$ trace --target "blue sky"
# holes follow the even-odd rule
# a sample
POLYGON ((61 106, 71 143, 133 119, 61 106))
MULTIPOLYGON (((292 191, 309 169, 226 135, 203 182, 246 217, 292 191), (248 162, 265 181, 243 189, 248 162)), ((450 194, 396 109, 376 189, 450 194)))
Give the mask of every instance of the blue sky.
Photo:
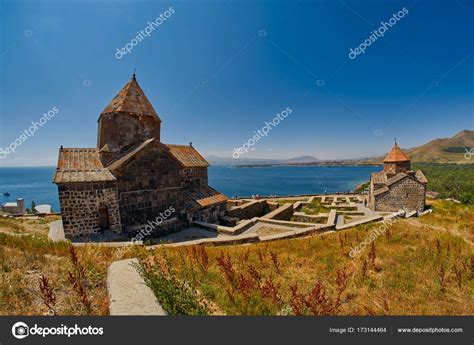
POLYGON ((451 136, 463 129, 474 129, 473 96, 474 57, 473 52, 473 8, 469 0, 342 1, 216 1, 6 1, 0 4, 0 148, 6 148, 45 112, 57 106, 59 113, 0 162, 0 166, 56 165, 58 147, 95 147, 98 115, 128 80, 136 67, 138 81, 162 119, 162 141, 166 143, 193 143, 203 155, 230 156, 234 147, 239 147, 278 112, 290 106, 292 113, 255 146, 245 157, 278 158, 311 155, 324 159, 360 157, 384 153, 389 150, 395 136, 402 147, 416 146, 435 138, 451 136), (404 6, 409 12, 355 59, 348 58, 349 50, 358 46, 404 6), (123 47, 170 6, 175 12, 120 60, 115 57, 116 49, 123 47))

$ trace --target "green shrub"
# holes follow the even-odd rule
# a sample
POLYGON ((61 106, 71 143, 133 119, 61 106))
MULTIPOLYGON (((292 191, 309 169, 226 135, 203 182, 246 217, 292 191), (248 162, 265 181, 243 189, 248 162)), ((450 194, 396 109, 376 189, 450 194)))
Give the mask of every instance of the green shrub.
POLYGON ((154 266, 150 266, 146 261, 142 260, 136 267, 138 271, 145 281, 146 284, 151 288, 165 312, 171 315, 208 315, 209 311, 203 299, 198 294, 197 290, 187 281, 178 278, 178 276, 172 264, 169 260, 166 255, 163 255, 161 264, 154 266))
POLYGON ((439 198, 454 198, 459 200, 466 205, 474 205, 474 164, 447 164, 425 163, 412 164, 414 169, 418 169, 423 171, 428 180, 428 191, 435 191, 440 193, 439 198))

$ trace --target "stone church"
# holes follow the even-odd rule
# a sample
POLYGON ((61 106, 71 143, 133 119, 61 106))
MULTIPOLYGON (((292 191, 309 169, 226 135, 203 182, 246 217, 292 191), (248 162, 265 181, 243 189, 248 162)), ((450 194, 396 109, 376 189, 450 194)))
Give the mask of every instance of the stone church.
POLYGON ((369 190, 369 207, 375 211, 386 211, 395 212, 402 209, 406 211, 423 211, 425 206, 427 180, 422 171, 420 170, 415 171, 411 169, 410 159, 398 146, 396 142, 384 161, 383 171, 377 172, 371 174, 369 190))
POLYGON ((58 163, 53 182, 58 186, 59 197, 64 231, 67 238, 78 236, 96 234, 107 229, 118 233, 125 232, 132 235, 159 217, 161 224, 154 229, 154 236, 188 227, 192 220, 199 220, 215 223, 224 214, 227 197, 208 186, 208 163, 192 145, 174 145, 162 143, 160 137, 162 121, 137 82, 135 73, 130 80, 99 115, 97 148, 60 148, 58 163))

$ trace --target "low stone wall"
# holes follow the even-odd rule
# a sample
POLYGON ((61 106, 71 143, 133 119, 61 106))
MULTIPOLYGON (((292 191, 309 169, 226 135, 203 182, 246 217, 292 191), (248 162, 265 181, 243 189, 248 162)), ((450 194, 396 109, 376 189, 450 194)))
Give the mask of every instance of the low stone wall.
POLYGON ((336 210, 331 210, 329 213, 327 224, 328 225, 330 225, 335 226, 336 222, 337 214, 336 215, 336 210))
POLYGON ((190 222, 197 219, 198 220, 210 223, 216 223, 218 222, 220 218, 224 217, 227 211, 226 208, 226 203, 221 203, 219 204, 213 205, 199 210, 193 213, 193 219, 190 219, 190 222))
POLYGON ((164 244, 146 247, 146 249, 152 249, 164 246, 167 247, 176 247, 194 245, 206 245, 210 246, 229 245, 234 245, 250 243, 258 242, 261 240, 257 234, 249 234, 247 235, 240 235, 231 237, 215 238, 206 238, 190 241, 185 242, 168 244, 164 244))
POLYGON ((299 228, 303 228, 316 227, 324 225, 325 224, 313 224, 301 222, 287 221, 283 220, 267 219, 259 218, 259 222, 265 223, 278 225, 282 225, 288 227, 299 228))
POLYGON ((228 216, 232 217, 236 217, 240 219, 250 219, 255 217, 259 217, 263 215, 265 210, 269 210, 270 208, 265 200, 255 200, 243 205, 237 206, 227 211, 228 216))
POLYGON ((263 219, 286 220, 290 220, 294 212, 293 204, 289 203, 288 203, 261 217, 263 219))
POLYGON ((309 202, 303 201, 299 201, 293 204, 293 209, 294 207, 295 212, 300 211, 303 207, 303 206, 307 204, 309 202))
POLYGON ((376 216, 368 217, 361 220, 356 221, 345 224, 342 222, 344 224, 338 225, 337 224, 336 229, 339 230, 355 227, 355 226, 373 222, 375 222, 383 220, 383 217, 378 215, 376 216))
POLYGON ((193 224, 197 226, 205 228, 222 234, 231 235, 238 235, 240 234, 255 224, 259 220, 255 216, 254 218, 246 220, 234 227, 230 227, 214 224, 198 221, 194 221, 193 224))
POLYGON ((324 224, 327 222, 328 216, 325 216, 307 215, 301 212, 295 212, 292 217, 292 220, 297 222, 312 223, 320 224, 324 224))
POLYGON ((273 211, 279 208, 279 204, 277 202, 273 202, 267 201, 267 204, 271 212, 272 211, 273 211))

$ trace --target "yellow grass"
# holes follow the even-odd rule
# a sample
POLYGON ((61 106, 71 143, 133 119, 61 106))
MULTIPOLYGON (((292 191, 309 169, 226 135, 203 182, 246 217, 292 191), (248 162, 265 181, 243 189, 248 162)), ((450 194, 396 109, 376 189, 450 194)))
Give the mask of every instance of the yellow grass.
MULTIPOLYGON (((70 259, 68 242, 53 243, 47 239, 47 232, 48 226, 44 219, 31 220, 11 219, 1 219, 0 230, 0 315, 83 315, 88 313, 69 280, 69 272, 74 272, 75 268, 70 259), (50 310, 43 301, 39 285, 39 280, 42 276, 46 277, 53 289, 56 299, 54 310, 50 310)), ((88 246, 77 248, 80 265, 84 268, 86 278, 83 285, 92 304, 91 314, 98 315, 108 315, 108 296, 106 288, 106 274, 108 265, 114 260, 121 259, 123 255, 118 256, 116 249, 88 246)))
MULTIPOLYGON (((176 269, 179 278, 193 285, 209 303, 211 313, 245 315, 286 315, 295 313, 292 305, 295 301, 291 289, 297 287, 297 294, 307 297, 317 281, 323 287, 327 301, 317 313, 324 314, 363 315, 472 315, 474 308, 474 208, 436 200, 433 206, 434 213, 421 218, 397 220, 389 227, 390 231, 374 240, 375 253, 371 252, 370 246, 354 259, 349 256, 349 252, 381 224, 374 224, 343 231, 310 237, 234 246, 205 247, 204 251, 194 250, 190 247, 168 247, 154 250, 134 249, 121 255, 115 248, 86 246, 76 248, 80 263, 85 271, 87 292, 92 304, 92 314, 105 316, 108 312, 108 296, 105 283, 107 268, 112 261, 128 257, 139 257, 151 271, 166 257, 176 269), (235 281, 231 284, 217 258, 229 260, 235 273, 235 281), (347 273, 347 284, 342 291, 339 303, 337 297, 341 284, 335 281, 341 272, 347 273), (251 282, 251 270, 261 278, 259 283, 251 282), (272 285, 277 295, 270 294, 272 285)), ((59 315, 79 315, 87 313, 68 279, 69 272, 74 270, 66 242, 54 243, 47 240, 47 224, 42 220, 2 220, 0 224, 0 315, 39 315, 51 313, 43 301, 38 281, 42 274, 48 278, 56 296, 55 313, 59 315)), ((303 309, 302 314, 313 314, 309 309, 303 309)))
MULTIPOLYGON (((399 219, 389 227, 389 231, 375 240, 375 257, 370 258, 370 246, 353 260, 349 255, 351 250, 381 224, 362 226, 341 232, 296 239, 246 245, 222 247, 206 247, 209 265, 206 271, 199 264, 199 259, 190 248, 171 248, 155 250, 153 260, 161 261, 164 253, 179 270, 182 278, 192 282, 211 301, 227 314, 293 314, 291 287, 297 286, 300 293, 309 293, 317 280, 324 286, 327 295, 335 301, 337 294, 336 273, 343 270, 349 274, 347 286, 342 294, 340 307, 329 314, 360 315, 472 315, 474 308, 474 253, 472 239, 474 232, 474 208, 438 201, 433 205, 434 213, 419 219, 399 219), (264 279, 271 278, 281 297, 281 304, 262 295, 261 284, 253 283, 250 291, 245 291, 249 284, 249 267, 253 267, 264 279), (237 280, 233 283, 227 278, 224 271, 217 262, 218 257, 229 258, 237 278, 242 273, 244 285, 237 280)), ((304 314, 312 314, 307 309, 304 314)))

